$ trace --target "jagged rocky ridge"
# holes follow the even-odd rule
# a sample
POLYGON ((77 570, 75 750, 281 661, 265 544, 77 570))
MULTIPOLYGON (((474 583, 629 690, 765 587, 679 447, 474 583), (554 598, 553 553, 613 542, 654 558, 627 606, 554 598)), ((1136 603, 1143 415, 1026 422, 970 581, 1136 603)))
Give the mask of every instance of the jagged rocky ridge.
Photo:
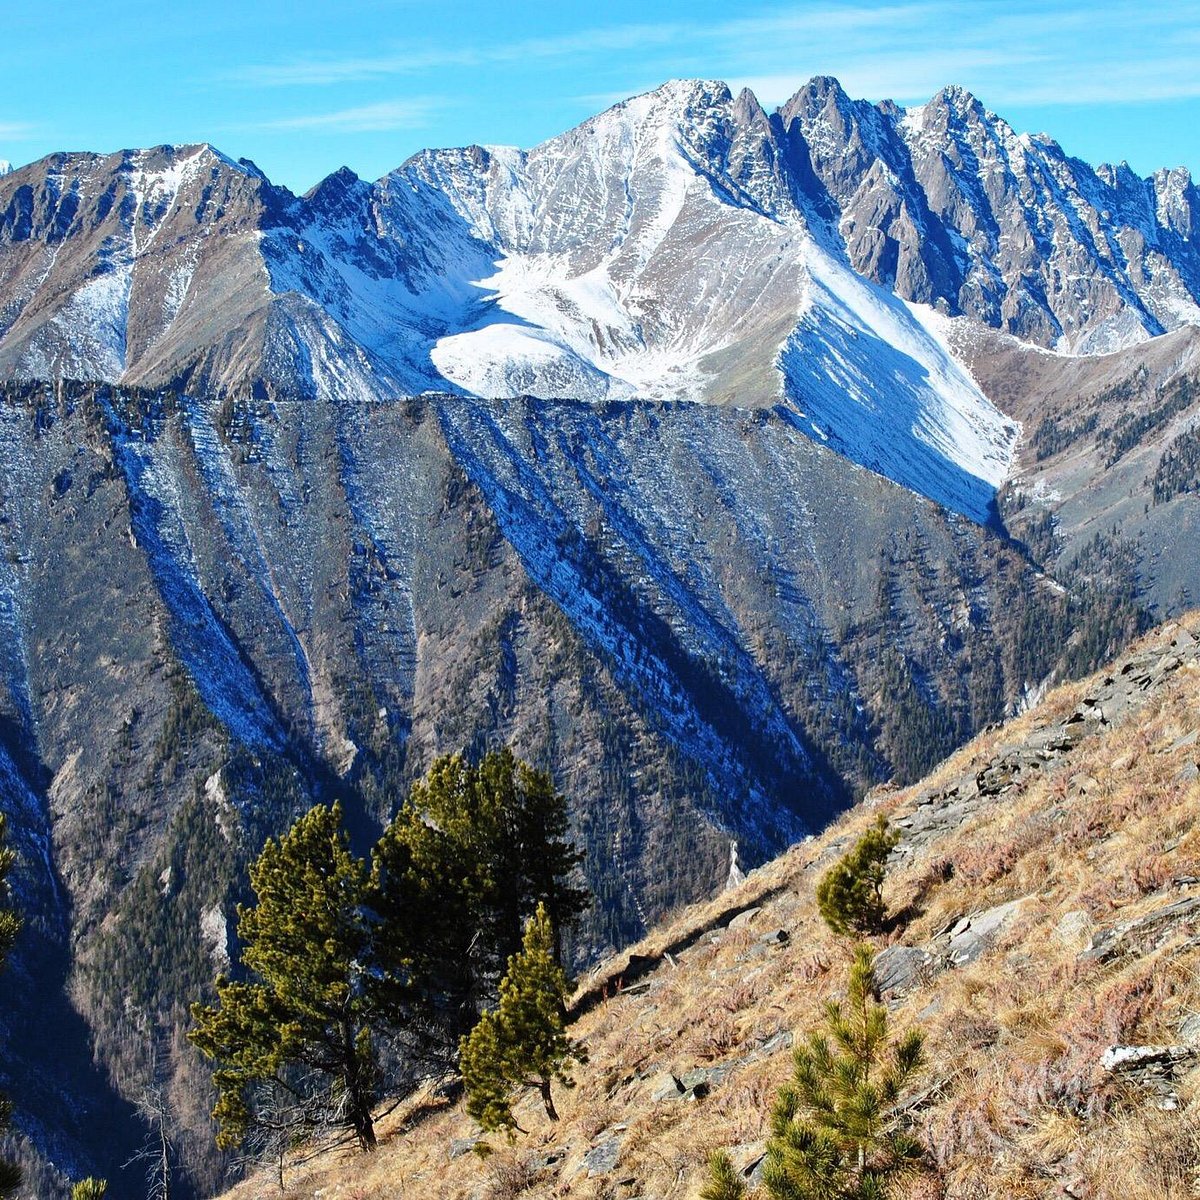
POLYGON ((249 162, 234 163, 206 145, 98 155, 57 155, 14 172, 0 188, 0 373, 19 378, 77 377, 156 386, 181 382, 206 391, 265 384, 292 394, 390 395, 449 390, 486 397, 672 398, 761 406, 784 401, 804 416, 811 433, 854 459, 979 520, 1007 470, 1016 433, 945 350, 936 313, 906 307, 904 300, 971 317, 1038 344, 1085 352, 1128 345, 1198 318, 1197 192, 1185 172, 1138 180, 1125 168, 1091 170, 1046 139, 1021 136, 960 89, 947 88, 919 110, 851 101, 832 79, 815 79, 775 114, 720 84, 684 80, 631 100, 530 151, 474 148, 423 152, 374 185, 343 169, 300 198, 272 185, 249 162))

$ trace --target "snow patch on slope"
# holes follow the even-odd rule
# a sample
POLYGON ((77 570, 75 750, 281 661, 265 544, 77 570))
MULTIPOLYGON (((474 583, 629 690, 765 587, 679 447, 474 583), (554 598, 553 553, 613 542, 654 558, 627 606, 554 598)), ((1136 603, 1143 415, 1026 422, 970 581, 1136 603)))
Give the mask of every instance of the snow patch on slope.
POLYGON ((991 500, 1010 469, 1020 428, 990 403, 948 350, 932 313, 926 313, 860 277, 810 242, 807 252, 808 293, 802 317, 778 356, 787 394, 812 433, 848 458, 977 521, 987 521, 991 500))
MULTIPOLYGON (((61 358, 60 374, 82 379, 109 380, 119 378, 125 369, 126 349, 126 331, 134 265, 128 260, 113 262, 107 271, 94 277, 77 290, 53 319, 52 326, 69 348, 61 358)), ((29 352, 26 369, 30 375, 47 378, 55 376, 49 356, 36 345, 29 352)))
POLYGON ((258 680, 231 634, 212 607, 200 579, 188 525, 190 513, 177 485, 181 470, 165 440, 149 429, 139 432, 127 428, 110 405, 108 415, 117 462, 126 482, 131 513, 132 533, 144 553, 162 599, 171 617, 173 645, 206 705, 238 740, 248 747, 277 749, 287 741, 258 680))

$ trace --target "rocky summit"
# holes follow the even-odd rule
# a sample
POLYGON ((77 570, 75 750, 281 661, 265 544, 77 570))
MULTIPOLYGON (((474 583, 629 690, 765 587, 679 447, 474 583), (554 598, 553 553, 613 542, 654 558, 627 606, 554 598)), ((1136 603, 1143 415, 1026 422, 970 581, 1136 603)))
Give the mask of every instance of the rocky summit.
MULTIPOLYGON (((238 961, 235 911, 261 846, 317 801, 341 800, 356 842, 365 846, 438 754, 510 744, 564 790, 594 903, 566 948, 577 970, 619 951, 673 911, 819 831, 883 781, 910 784, 984 728, 1033 707, 1055 683, 1086 674, 1200 595, 1200 196, 1186 172, 1089 166, 1010 125, 953 86, 915 109, 851 100, 834 79, 815 78, 775 112, 715 81, 671 81, 530 150, 480 146, 422 152, 373 184, 343 168, 300 197, 206 144, 51 157, 0 174, 0 795, 9 822, 26 930, 2 983, 8 1090, 18 1098, 13 1148, 44 1196, 91 1172, 120 1180, 145 1131, 136 1106, 166 1094, 180 1188, 212 1195, 234 1166, 212 1146, 210 1071, 187 1042, 188 1006, 238 961)), ((1012 792, 1097 728, 1089 713, 907 816, 910 842, 1012 792)), ((897 992, 947 958, 965 964, 1020 912, 999 896, 884 961, 897 992)), ((681 1098, 717 1082, 675 1074, 681 1098)), ((614 1133, 587 1168, 604 1175, 614 1133)))
POLYGON ((1199 199, 1186 172, 1163 172, 1141 181, 1125 167, 1092 169, 1066 157, 1051 139, 1020 136, 961 89, 947 88, 918 110, 851 101, 833 79, 815 79, 775 113, 717 83, 681 80, 629 101, 530 151, 482 147, 421 153, 373 185, 342 169, 299 198, 206 145, 53 157, 11 173, 0 188, 0 374, 14 379, 75 378, 154 387, 181 384, 208 391, 266 387, 282 395, 391 396, 437 390, 490 398, 681 399, 747 407, 787 406, 814 436, 854 460, 977 520, 1010 466, 1017 431, 943 346, 941 315, 965 316, 1041 347, 1081 353, 1120 349, 1200 319, 1199 199))

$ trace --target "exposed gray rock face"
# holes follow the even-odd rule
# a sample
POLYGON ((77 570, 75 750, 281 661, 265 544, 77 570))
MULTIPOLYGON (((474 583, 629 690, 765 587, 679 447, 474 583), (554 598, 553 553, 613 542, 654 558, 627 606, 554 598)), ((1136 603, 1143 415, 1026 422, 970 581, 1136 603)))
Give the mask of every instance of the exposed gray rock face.
POLYGON ((483 1138, 483 1134, 471 1137, 452 1139, 449 1145, 448 1156, 451 1160, 461 1157, 466 1154, 471 1153, 483 1138))
POLYGON ((1127 954, 1143 953, 1169 938, 1188 937, 1195 943, 1200 925, 1200 896, 1188 896, 1165 904, 1147 914, 1102 930, 1092 940, 1092 944, 1081 957, 1084 961, 1111 962, 1127 954))
POLYGON ((934 973, 936 960, 932 954, 921 948, 897 945, 886 948, 877 955, 873 964, 875 984, 881 998, 887 1000, 900 997, 926 981, 934 973))
POLYGON ((615 1170, 620 1161, 621 1141, 620 1137, 608 1137, 590 1150, 583 1157, 581 1169, 586 1172, 588 1178, 607 1174, 615 1170))
POLYGON ((962 918, 944 935, 933 944, 948 961, 951 966, 960 967, 973 963, 986 951, 990 949, 1007 928, 1018 918, 1029 898, 1020 898, 962 918))
MULTIPOLYGON (((919 794, 912 810, 893 822, 903 836, 894 853, 900 859, 933 845, 945 831, 961 826, 984 805, 998 803, 1006 792, 1021 785, 1034 772, 1065 767, 1086 743, 1087 735, 1108 724, 1117 725, 1154 700, 1163 682, 1181 670, 1200 670, 1200 644, 1184 626, 1172 626, 1168 653, 1153 648, 1132 653, 1118 660, 1113 669, 1067 718, 1039 731, 1027 739, 1003 747, 982 770, 958 777, 934 791, 919 794)), ((1178 912, 1190 914, 1198 901, 1180 900, 1178 912)))
POLYGON ((666 1073, 649 1082, 650 1100, 655 1103, 678 1100, 682 1098, 685 1090, 680 1081, 674 1074, 666 1073))
POLYGON ((779 111, 795 173, 806 195, 836 230, 855 268, 909 299, 938 304, 1039 345, 1089 353, 1115 349, 1200 318, 1200 251, 1196 250, 1200 195, 1186 170, 1162 171, 1142 180, 1125 165, 1093 168, 1069 156, 1047 135, 1020 135, 961 88, 947 86, 923 106, 906 111, 894 105, 852 101, 834 79, 813 79, 779 111))
POLYGON ((1158 1096, 1158 1108, 1168 1111, 1178 1108, 1180 1102, 1177 1087, 1179 1079, 1194 1067, 1200 1052, 1194 1046, 1180 1045, 1122 1045, 1109 1047, 1100 1058, 1101 1071, 1158 1096))
POLYGON ((989 397, 1024 427, 1011 474, 998 500, 1006 525, 1051 576, 1120 574, 1142 603, 1160 618, 1177 611, 1200 591, 1200 558, 1190 548, 1200 523, 1200 330, 1192 325, 1116 353, 1079 358, 1042 353, 1010 337, 958 322, 949 340, 989 397))
POLYGON ((10 174, 0 190, 0 375, 19 378, 175 379, 185 374, 215 386, 242 380, 248 363, 269 365, 260 376, 278 376, 286 360, 276 352, 286 335, 281 299, 272 296, 259 244, 261 230, 275 223, 292 200, 249 165, 234 163, 206 145, 109 154, 59 154, 10 174))
POLYGON ((740 929, 750 924, 761 910, 761 906, 756 905, 739 913, 729 922, 727 927, 731 930, 740 929))
POLYGON ((1029 898, 1022 898, 962 917, 923 948, 898 945, 887 947, 876 956, 873 966, 875 981, 880 998, 886 1001, 898 1001, 927 984, 943 970, 968 966, 992 949, 1004 932, 1019 916, 1029 898))

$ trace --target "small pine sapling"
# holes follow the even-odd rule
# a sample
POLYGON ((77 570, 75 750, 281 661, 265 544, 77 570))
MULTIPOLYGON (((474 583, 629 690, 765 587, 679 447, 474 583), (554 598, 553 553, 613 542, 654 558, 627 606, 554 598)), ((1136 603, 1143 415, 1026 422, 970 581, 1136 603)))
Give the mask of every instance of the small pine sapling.
POLYGON ((925 1149, 896 1113, 900 1098, 923 1064, 923 1038, 916 1029, 896 1040, 888 1040, 887 1009, 876 1001, 871 948, 860 945, 856 950, 844 1003, 827 1003, 823 1031, 812 1032, 796 1050, 793 1079, 780 1090, 772 1115, 763 1184, 772 1200, 799 1200, 813 1196, 822 1200, 882 1200, 894 1185, 918 1168, 925 1149))
POLYGON ((568 1088, 574 1085, 567 1072, 570 1061, 586 1063, 586 1052, 565 1035, 565 1001, 568 985, 566 975, 555 959, 555 934, 544 904, 540 904, 527 925, 521 950, 509 959, 507 972, 500 984, 499 1007, 483 1015, 473 1031, 460 1041, 460 1061, 468 1112, 487 1132, 518 1129, 511 1107, 511 1096, 514 1088, 535 1088, 539 1093, 549 1120, 558 1120, 550 1086, 556 1080, 568 1088))
POLYGON ((889 913, 882 895, 887 859, 899 840, 899 833, 888 829, 886 818, 881 814, 874 823, 839 861, 824 874, 819 882, 816 893, 819 911, 830 928, 839 935, 879 934, 885 931, 889 913))
POLYGON ((743 1200, 746 1195, 746 1185, 726 1151, 721 1148, 710 1153, 708 1160, 708 1179, 700 1195, 700 1200, 743 1200))
POLYGON ((71 1200, 103 1200, 107 1195, 107 1180, 88 1177, 73 1185, 71 1193, 71 1200))

